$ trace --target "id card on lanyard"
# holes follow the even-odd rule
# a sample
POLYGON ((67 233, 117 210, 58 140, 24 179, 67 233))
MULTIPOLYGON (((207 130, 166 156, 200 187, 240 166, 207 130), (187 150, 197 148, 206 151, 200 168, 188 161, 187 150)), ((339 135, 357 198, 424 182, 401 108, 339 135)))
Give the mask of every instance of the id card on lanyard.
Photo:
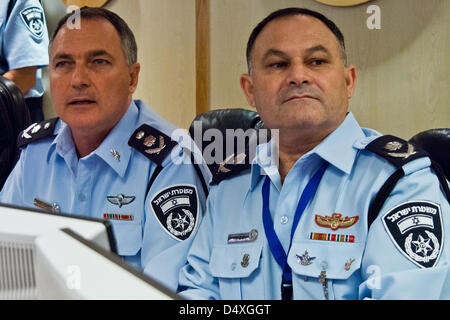
MULTIPOLYGON (((283 271, 281 287, 281 295, 283 300, 291 300, 293 295, 292 284, 292 271, 287 262, 287 255, 275 231, 274 226, 269 207, 270 189, 271 182, 269 176, 267 176, 262 187, 262 193, 263 207, 262 214, 264 229, 270 250, 274 258, 283 271)), ((328 166, 328 162, 325 162, 317 171, 310 180, 302 193, 296 209, 290 236, 290 241, 288 251, 288 253, 291 246, 294 234, 300 219, 307 205, 315 195, 321 179, 328 166)))

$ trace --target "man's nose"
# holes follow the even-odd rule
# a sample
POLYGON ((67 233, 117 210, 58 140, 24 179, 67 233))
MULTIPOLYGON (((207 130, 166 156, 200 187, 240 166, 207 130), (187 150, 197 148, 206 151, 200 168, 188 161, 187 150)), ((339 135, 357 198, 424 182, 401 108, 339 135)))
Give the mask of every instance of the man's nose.
POLYGON ((72 87, 76 88, 80 88, 87 87, 90 85, 89 73, 85 66, 80 65, 76 65, 73 70, 72 77, 72 87))
POLYGON ((286 79, 286 83, 291 86, 300 86, 304 84, 310 84, 311 82, 311 76, 309 71, 310 71, 304 63, 300 61, 296 61, 292 63, 291 63, 288 69, 288 73, 286 79))

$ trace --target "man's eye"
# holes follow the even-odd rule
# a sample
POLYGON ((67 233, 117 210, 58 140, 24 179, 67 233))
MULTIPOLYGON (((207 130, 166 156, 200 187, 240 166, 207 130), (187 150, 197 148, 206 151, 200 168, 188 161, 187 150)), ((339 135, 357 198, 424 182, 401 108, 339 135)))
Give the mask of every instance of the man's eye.
POLYGON ((99 65, 104 65, 109 64, 109 61, 108 61, 104 59, 94 59, 93 62, 94 64, 99 65))
POLYGON ((68 66, 69 62, 67 61, 60 61, 56 63, 55 66, 56 68, 60 68, 63 67, 68 66))
POLYGON ((269 66, 271 68, 278 69, 285 68, 288 64, 285 62, 273 62, 275 63, 270 63, 269 66))
POLYGON ((323 59, 315 59, 311 60, 310 64, 315 66, 319 66, 325 63, 325 60, 323 59))

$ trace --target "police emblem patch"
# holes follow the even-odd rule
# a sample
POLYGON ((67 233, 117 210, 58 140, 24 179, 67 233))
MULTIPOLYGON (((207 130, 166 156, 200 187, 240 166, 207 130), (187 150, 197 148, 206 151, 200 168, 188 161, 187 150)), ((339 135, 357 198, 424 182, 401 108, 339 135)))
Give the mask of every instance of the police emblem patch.
POLYGON ((415 201, 411 202, 406 202, 399 205, 392 209, 382 217, 383 223, 387 231, 395 245, 400 251, 404 255, 411 261, 418 266, 422 268, 426 268, 433 267, 438 261, 441 251, 444 237, 441 218, 440 206, 436 203, 425 201, 415 201))
POLYGON ((152 198, 151 203, 154 212, 158 220, 163 227, 170 235, 178 240, 183 240, 187 239, 195 228, 197 222, 198 208, 197 191, 195 186, 187 185, 175 185, 167 188, 160 192, 152 198))
POLYGON ((20 12, 21 17, 24 23, 32 34, 34 36, 38 38, 42 38, 44 33, 44 14, 42 10, 38 7, 30 7, 25 9, 20 12))

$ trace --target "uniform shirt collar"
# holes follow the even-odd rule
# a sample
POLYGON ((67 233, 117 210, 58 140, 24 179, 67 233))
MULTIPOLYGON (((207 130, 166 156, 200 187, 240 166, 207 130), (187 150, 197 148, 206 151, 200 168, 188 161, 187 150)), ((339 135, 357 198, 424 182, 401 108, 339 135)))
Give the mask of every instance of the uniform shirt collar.
MULTIPOLYGON (((131 149, 128 145, 128 140, 135 129, 137 122, 139 111, 133 100, 124 115, 121 119, 108 135, 98 148, 84 158, 85 159, 92 157, 96 155, 102 159, 121 177, 123 177, 127 168, 131 155, 131 149), (121 157, 118 160, 112 153, 115 152, 121 157)), ((68 166, 75 172, 78 161, 74 144, 69 126, 62 121, 58 121, 55 130, 56 136, 50 148, 48 158, 49 160, 52 150, 56 150, 59 155, 64 158, 68 166)))
POLYGON ((323 140, 320 144, 310 151, 310 153, 315 153, 331 164, 347 174, 350 174, 352 168, 357 154, 359 150, 354 147, 355 140, 366 138, 361 128, 354 117, 352 113, 348 113, 343 123, 335 130, 323 140))
POLYGON ((134 101, 132 101, 127 111, 118 123, 112 130, 98 148, 94 152, 113 168, 119 176, 123 177, 127 168, 131 155, 132 150, 128 143, 129 138, 136 128, 139 111, 134 101), (118 159, 112 154, 117 153, 119 157, 118 159))
MULTIPOLYGON (((365 139, 365 134, 350 111, 340 126, 325 138, 322 142, 301 158, 315 154, 321 158, 345 173, 350 174, 352 168, 359 149, 354 146, 355 141, 361 139, 365 139)), ((259 181, 263 175, 268 174, 275 185, 281 188, 281 181, 277 167, 278 163, 275 157, 279 157, 273 146, 273 141, 269 141, 268 143, 262 144, 257 147, 256 156, 252 163, 251 178, 250 188, 253 189, 259 181)))

